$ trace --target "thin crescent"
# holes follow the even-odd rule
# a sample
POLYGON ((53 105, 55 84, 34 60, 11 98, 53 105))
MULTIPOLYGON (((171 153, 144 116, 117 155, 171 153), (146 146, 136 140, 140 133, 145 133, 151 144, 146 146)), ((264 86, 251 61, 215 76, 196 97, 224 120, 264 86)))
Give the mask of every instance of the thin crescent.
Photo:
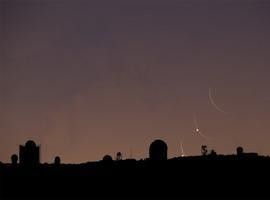
POLYGON ((225 111, 218 106, 215 102, 212 96, 211 88, 209 88, 209 98, 210 102, 215 109, 224 114, 228 114, 229 113, 225 111))

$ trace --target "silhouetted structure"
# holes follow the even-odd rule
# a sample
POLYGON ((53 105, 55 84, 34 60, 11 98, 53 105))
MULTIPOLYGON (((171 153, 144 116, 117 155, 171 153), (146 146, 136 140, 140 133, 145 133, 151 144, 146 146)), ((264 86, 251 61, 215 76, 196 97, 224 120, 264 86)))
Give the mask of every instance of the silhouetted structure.
POLYGON ((236 151, 238 156, 242 156, 244 152, 243 148, 241 147, 237 147, 236 151))
POLYGON ((156 140, 152 142, 149 149, 149 158, 152 160, 167 160, 167 152, 168 148, 166 143, 164 141, 160 140, 156 140))
POLYGON ((217 156, 217 155, 216 151, 212 150, 211 151, 209 155, 212 156, 217 156))
POLYGON ((25 143, 25 146, 21 145, 20 144, 19 155, 20 164, 25 165, 36 165, 40 163, 40 147, 36 145, 34 141, 30 140, 25 143))
POLYGON ((119 151, 116 155, 116 159, 117 161, 122 160, 122 153, 120 152, 119 151))
POLYGON ((12 165, 17 165, 18 161, 18 156, 15 154, 14 153, 11 157, 11 161, 12 165))
POLYGON ((60 165, 61 164, 61 160, 59 156, 56 156, 54 160, 54 164, 56 165, 60 165))
POLYGON ((110 155, 106 155, 103 157, 103 161, 108 162, 109 162, 113 161, 112 157, 110 155))
POLYGON ((207 146, 206 145, 202 145, 201 148, 201 154, 204 156, 206 156, 208 152, 207 146))
MULTIPOLYGON (((136 196, 157 197, 170 195, 185 199, 184 197, 197 197, 197 199, 208 197, 213 197, 225 195, 227 197, 246 197, 258 195, 264 195, 270 198, 270 193, 268 184, 264 184, 270 179, 270 156, 260 156, 255 153, 244 153, 242 148, 237 149, 238 154, 244 156, 232 155, 219 155, 213 150, 208 150, 206 145, 202 145, 202 154, 205 156, 192 156, 178 157, 167 159, 167 146, 165 142, 160 140, 156 140, 150 145, 149 152, 151 159, 143 159, 139 160, 131 159, 121 160, 121 162, 114 161, 110 155, 105 155, 101 161, 76 164, 61 164, 59 155, 55 157, 54 162, 50 164, 46 163, 34 167, 21 165, 0 164, 0 199, 13 199, 7 197, 18 197, 19 200, 25 197, 58 197, 96 197, 117 197, 136 196), (155 160, 166 160, 162 162, 155 162, 155 160)), ((39 150, 33 141, 28 141, 23 148, 29 150, 27 159, 26 160, 32 164, 32 160, 38 161, 33 152, 39 153, 39 150)), ((14 154, 11 158, 13 164, 17 163, 19 157, 14 154)), ((119 152, 115 155, 121 158, 122 154, 119 152)))

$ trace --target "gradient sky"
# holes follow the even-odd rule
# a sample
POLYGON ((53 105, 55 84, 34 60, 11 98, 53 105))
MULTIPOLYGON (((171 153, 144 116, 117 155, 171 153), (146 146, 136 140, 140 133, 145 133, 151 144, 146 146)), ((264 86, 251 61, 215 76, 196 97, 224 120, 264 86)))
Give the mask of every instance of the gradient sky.
POLYGON ((179 156, 181 140, 186 154, 195 155, 200 154, 200 145, 205 144, 222 154, 234 153, 237 146, 242 145, 246 151, 255 151, 261 154, 270 154, 270 94, 269 90, 270 80, 270 1, 254 0, 118 0, 112 1, 94 0, 0 0, 0 160, 6 162, 10 160, 11 153, 18 153, 18 145, 31 138, 41 145, 41 162, 53 162, 54 156, 59 155, 63 162, 76 163, 101 159, 106 154, 115 155, 117 151, 121 151, 124 158, 130 157, 130 150, 136 159, 147 157, 150 142, 158 138, 164 139, 169 147, 169 157, 179 156), (215 103, 229 114, 224 114, 215 109, 209 100, 208 92, 211 87, 215 103), (195 133, 194 113, 196 113, 200 130, 209 138, 206 140, 195 133))

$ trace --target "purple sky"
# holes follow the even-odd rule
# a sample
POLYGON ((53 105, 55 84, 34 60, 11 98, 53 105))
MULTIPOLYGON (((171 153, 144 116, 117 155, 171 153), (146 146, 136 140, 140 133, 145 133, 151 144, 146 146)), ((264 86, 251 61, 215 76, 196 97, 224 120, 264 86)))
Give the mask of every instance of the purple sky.
POLYGON ((101 159, 106 153, 115 156, 117 151, 122 151, 124 158, 130 157, 130 150, 136 159, 148 157, 148 147, 151 141, 158 138, 164 139, 169 147, 169 157, 181 155, 180 145, 182 140, 185 153, 189 155, 200 154, 200 145, 205 144, 222 154, 233 153, 239 144, 247 151, 255 151, 262 154, 270 154, 270 94, 269 90, 270 80, 270 1, 254 0, 118 0, 111 1, 93 0, 0 0, 0 160, 6 162, 10 160, 11 153, 18 153, 18 145, 31 138, 41 145, 41 162, 52 162, 55 155, 59 155, 63 162, 81 162, 101 159), (216 105, 228 113, 219 112, 209 100, 209 87, 212 92, 212 97, 216 105), (205 139, 195 132, 194 112, 200 131, 209 139, 205 139))

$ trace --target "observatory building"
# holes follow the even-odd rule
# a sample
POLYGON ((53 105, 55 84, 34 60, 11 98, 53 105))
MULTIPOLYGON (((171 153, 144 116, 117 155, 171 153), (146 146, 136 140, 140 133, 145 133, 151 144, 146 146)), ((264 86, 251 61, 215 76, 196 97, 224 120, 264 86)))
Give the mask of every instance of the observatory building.
POLYGON ((19 151, 19 160, 20 164, 25 165, 36 165, 40 163, 40 147, 36 145, 34 141, 30 140, 25 143, 25 146, 21 145, 20 144, 19 151))
POLYGON ((167 160, 167 149, 168 149, 167 145, 164 141, 160 140, 156 140, 152 142, 149 149, 149 158, 152 160, 167 160))

